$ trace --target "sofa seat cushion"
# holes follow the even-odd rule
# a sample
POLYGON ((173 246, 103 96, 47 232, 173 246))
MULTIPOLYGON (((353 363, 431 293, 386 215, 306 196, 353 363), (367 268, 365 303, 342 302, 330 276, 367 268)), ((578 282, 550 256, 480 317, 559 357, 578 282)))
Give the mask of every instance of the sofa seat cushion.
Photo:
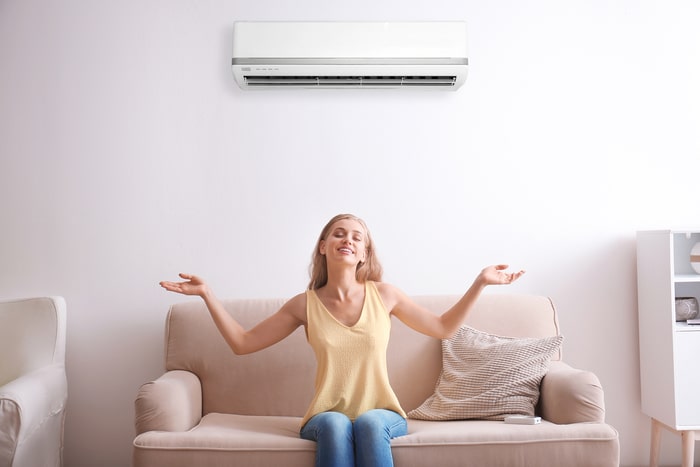
POLYGON ((575 467, 589 467, 618 465, 619 457, 618 435, 615 429, 606 424, 584 423, 565 425, 558 425, 545 421, 537 425, 509 425, 499 421, 472 420, 466 421, 433 421, 409 420, 407 436, 393 440, 392 449, 396 467, 408 465, 419 466, 462 467, 503 466, 538 467, 545 465, 575 467))
POLYGON ((138 436, 135 443, 138 446, 149 446, 157 449, 166 448, 191 449, 206 449, 210 448, 236 450, 268 450, 273 446, 279 449, 290 449, 315 450, 315 442, 301 439, 299 435, 299 424, 301 419, 297 417, 267 416, 252 416, 212 413, 203 417, 198 425, 189 431, 179 432, 150 431, 138 436))
MULTIPOLYGON (((613 428, 604 424, 583 424, 557 425, 544 421, 536 426, 509 425, 496 421, 434 421, 408 420, 408 435, 392 440, 392 446, 396 466, 409 465, 442 466, 476 466, 493 465, 494 460, 498 458, 498 465, 521 466, 560 465, 573 466, 580 465, 593 466, 613 465, 619 456, 617 434, 613 428)), ((269 466, 278 465, 308 467, 314 464, 315 443, 299 438, 300 417, 262 416, 247 416, 212 413, 205 416, 197 426, 186 432, 172 432, 152 431, 141 434, 134 441, 134 457, 139 465, 167 465, 173 467, 198 465, 215 466, 224 465, 269 466)))
POLYGON ((268 416, 252 416, 211 413, 202 418, 198 425, 186 432, 175 432, 153 431, 143 433, 134 439, 134 465, 167 465, 171 467, 182 467, 203 466, 212 467, 238 465, 265 467, 275 465, 307 467, 313 465, 315 454, 315 443, 300 438, 299 433, 300 417, 268 416))

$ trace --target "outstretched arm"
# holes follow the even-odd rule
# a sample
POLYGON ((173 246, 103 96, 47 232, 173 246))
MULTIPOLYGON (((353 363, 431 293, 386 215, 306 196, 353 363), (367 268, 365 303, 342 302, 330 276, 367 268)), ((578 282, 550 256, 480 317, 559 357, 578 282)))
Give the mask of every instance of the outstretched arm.
POLYGON ((193 295, 201 297, 204 301, 219 331, 233 351, 239 355, 255 352, 275 344, 289 335, 299 326, 305 324, 305 315, 306 301, 305 294, 300 294, 288 301, 278 311, 249 330, 245 330, 224 308, 222 304, 201 277, 188 274, 179 274, 184 281, 180 282, 163 281, 159 284, 166 290, 187 295, 193 295))
POLYGON ((417 331, 427 335, 442 339, 451 337, 461 326, 480 295, 486 286, 509 284, 521 277, 525 271, 511 272, 507 271, 508 266, 502 264, 487 267, 483 269, 463 296, 455 305, 441 315, 436 315, 417 304, 397 288, 386 284, 381 284, 382 297, 389 311, 410 327, 417 331))

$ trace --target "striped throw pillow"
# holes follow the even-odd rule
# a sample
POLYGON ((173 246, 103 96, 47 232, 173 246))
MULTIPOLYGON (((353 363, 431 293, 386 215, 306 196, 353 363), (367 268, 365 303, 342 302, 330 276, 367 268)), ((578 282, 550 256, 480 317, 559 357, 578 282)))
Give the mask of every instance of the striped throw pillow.
POLYGON ((547 370, 549 360, 562 344, 562 335, 543 338, 515 338, 492 335, 463 325, 453 337, 442 341, 443 367, 433 394, 419 407, 408 413, 409 418, 428 420, 463 420, 470 419, 503 420, 507 415, 516 414, 532 416, 539 398, 540 383, 547 370))

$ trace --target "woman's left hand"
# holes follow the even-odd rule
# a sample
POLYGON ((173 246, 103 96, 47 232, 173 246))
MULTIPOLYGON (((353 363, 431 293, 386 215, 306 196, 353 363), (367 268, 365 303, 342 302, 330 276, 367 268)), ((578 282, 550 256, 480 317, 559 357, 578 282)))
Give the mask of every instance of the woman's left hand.
POLYGON ((484 285, 501 285, 510 284, 522 276, 526 272, 522 270, 515 272, 507 272, 508 265, 502 264, 485 267, 481 272, 478 279, 480 279, 484 285))

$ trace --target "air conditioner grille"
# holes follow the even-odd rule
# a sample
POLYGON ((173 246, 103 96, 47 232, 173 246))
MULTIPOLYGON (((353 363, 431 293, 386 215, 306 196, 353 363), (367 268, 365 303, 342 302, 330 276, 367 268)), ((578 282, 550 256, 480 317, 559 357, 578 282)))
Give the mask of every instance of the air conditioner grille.
POLYGON ((273 76, 269 75, 259 76, 245 75, 246 85, 252 87, 336 87, 359 87, 363 86, 380 87, 384 86, 389 87, 405 86, 410 87, 445 87, 454 86, 456 82, 456 76, 343 76, 273 76))

